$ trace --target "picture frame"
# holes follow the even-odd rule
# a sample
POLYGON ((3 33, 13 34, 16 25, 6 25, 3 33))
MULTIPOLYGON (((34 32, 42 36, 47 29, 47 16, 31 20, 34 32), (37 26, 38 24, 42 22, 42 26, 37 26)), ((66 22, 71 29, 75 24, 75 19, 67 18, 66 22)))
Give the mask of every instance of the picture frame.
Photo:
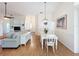
POLYGON ((63 15, 63 16, 58 18, 57 21, 57 28, 67 29, 67 14, 63 15))

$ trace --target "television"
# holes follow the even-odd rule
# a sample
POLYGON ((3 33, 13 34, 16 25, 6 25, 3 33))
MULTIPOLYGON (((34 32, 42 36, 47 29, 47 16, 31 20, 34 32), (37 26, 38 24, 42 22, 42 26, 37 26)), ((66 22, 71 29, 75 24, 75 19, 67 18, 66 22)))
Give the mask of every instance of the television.
POLYGON ((14 26, 14 31, 20 31, 22 29, 18 26, 16 26, 15 28, 14 26))

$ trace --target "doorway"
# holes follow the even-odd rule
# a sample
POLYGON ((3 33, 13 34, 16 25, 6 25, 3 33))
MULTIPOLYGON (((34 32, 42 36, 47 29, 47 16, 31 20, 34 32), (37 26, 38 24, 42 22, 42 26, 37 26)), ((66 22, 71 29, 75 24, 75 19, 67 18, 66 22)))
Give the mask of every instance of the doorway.
POLYGON ((35 32, 36 30, 36 21, 35 16, 26 16, 25 23, 25 29, 27 30, 31 30, 29 31, 35 32))

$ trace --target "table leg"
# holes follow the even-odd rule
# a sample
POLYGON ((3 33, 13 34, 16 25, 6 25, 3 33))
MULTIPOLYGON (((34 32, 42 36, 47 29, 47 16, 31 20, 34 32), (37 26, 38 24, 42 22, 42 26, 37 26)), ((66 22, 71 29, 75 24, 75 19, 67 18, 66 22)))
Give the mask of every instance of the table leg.
POLYGON ((56 38, 56 49, 57 51, 57 46, 58 42, 56 38))
POLYGON ((42 40, 42 51, 43 49, 43 38, 42 40))
POLYGON ((54 43, 53 45, 52 49, 53 47, 53 52, 55 52, 54 47, 54 43))

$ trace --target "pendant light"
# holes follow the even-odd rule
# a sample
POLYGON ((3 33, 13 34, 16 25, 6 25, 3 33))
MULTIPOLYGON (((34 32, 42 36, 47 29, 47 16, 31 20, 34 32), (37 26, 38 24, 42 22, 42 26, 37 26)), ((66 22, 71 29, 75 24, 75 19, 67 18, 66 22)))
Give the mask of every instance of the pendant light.
POLYGON ((47 25, 48 23, 48 19, 46 17, 46 2, 44 2, 44 25, 47 25))
POLYGON ((7 3, 6 2, 4 3, 5 7, 5 12, 4 19, 11 19, 15 17, 11 16, 7 16, 7 3))

